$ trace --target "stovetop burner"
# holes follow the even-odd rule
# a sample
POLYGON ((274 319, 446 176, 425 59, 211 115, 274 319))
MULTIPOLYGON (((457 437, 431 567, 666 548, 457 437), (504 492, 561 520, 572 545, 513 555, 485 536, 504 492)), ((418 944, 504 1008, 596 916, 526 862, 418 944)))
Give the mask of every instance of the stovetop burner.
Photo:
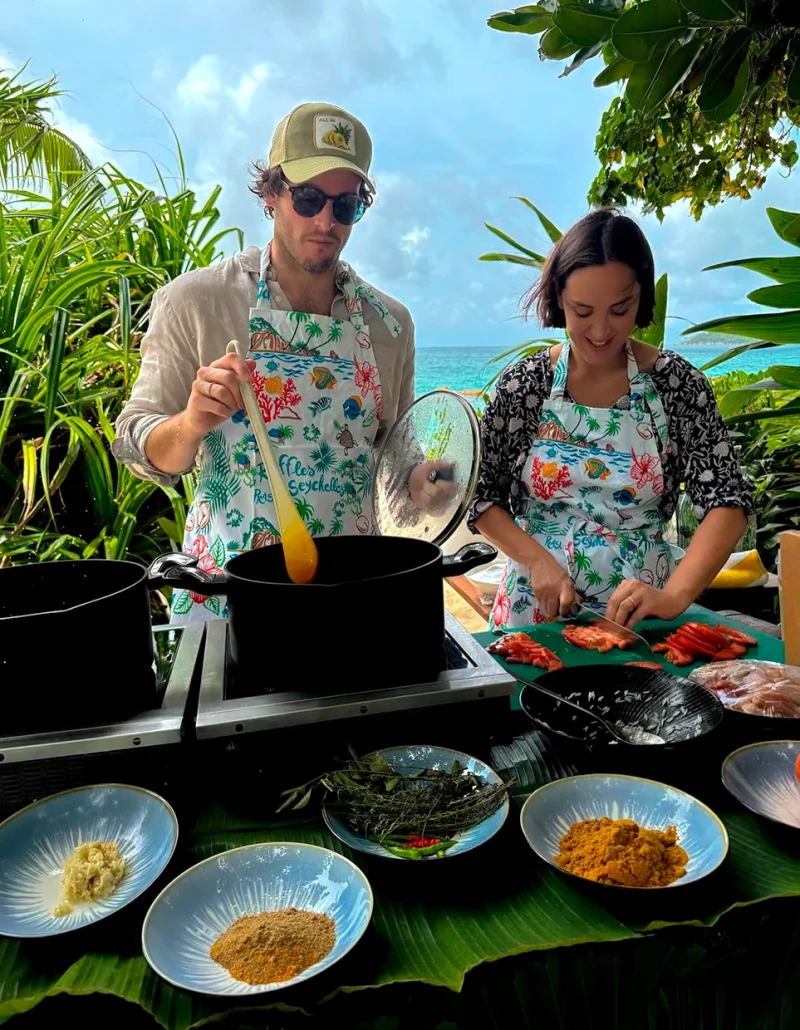
MULTIPOLYGON (((183 626, 161 626, 154 629, 158 691, 153 693, 153 707, 112 723, 13 733, 0 733, 0 760, 4 769, 13 763, 77 756, 156 745, 180 743, 192 680, 198 661, 203 637, 204 623, 196 623, 183 626)), ((114 690, 114 669, 108 671, 108 689, 114 690)))
MULTIPOLYGON (((266 692, 262 683, 240 683, 234 674, 228 648, 227 623, 219 619, 208 622, 196 726, 197 739, 207 739, 276 728, 352 718, 367 715, 427 708, 451 703, 509 696, 516 691, 516 682, 485 652, 450 614, 446 612, 446 631, 441 673, 434 682, 387 688, 380 688, 380 674, 376 672, 376 686, 371 689, 360 688, 352 693, 313 694, 288 688, 266 692)), ((274 665, 269 668, 270 683, 279 677, 292 678, 287 661, 281 674, 274 665)))

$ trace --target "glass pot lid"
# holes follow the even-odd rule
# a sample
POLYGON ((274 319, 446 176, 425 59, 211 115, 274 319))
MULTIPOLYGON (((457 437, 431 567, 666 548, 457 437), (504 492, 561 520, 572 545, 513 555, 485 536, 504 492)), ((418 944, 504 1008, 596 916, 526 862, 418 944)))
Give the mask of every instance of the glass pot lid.
POLYGON ((389 431, 378 455, 374 480, 373 503, 374 519, 381 535, 411 537, 440 545, 450 537, 464 518, 476 487, 480 464, 480 439, 478 419, 469 403, 458 394, 445 390, 436 390, 420 397, 398 419, 389 431))

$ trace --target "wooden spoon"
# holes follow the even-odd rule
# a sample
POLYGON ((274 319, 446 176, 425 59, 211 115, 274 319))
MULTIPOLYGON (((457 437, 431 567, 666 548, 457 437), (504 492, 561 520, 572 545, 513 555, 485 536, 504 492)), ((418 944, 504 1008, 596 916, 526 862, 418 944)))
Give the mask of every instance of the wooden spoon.
MULTIPOLYGON (((280 532, 288 576, 293 583, 303 584, 312 582, 316 577, 319 559, 317 548, 290 495, 282 476, 251 384, 240 382, 240 389, 246 412, 254 434, 262 462, 267 472, 280 532)), ((237 353, 244 359, 248 351, 234 339, 227 346, 227 353, 237 353)))

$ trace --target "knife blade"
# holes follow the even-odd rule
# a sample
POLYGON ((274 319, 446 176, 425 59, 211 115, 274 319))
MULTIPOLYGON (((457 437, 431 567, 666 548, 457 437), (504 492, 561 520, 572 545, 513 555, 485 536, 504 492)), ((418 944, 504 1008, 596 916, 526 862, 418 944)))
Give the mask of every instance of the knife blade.
POLYGON ((593 607, 576 602, 572 607, 570 615, 566 619, 584 625, 591 624, 616 636, 626 640, 631 647, 642 647, 648 654, 653 654, 651 646, 644 637, 627 628, 621 626, 607 617, 603 607, 593 607))

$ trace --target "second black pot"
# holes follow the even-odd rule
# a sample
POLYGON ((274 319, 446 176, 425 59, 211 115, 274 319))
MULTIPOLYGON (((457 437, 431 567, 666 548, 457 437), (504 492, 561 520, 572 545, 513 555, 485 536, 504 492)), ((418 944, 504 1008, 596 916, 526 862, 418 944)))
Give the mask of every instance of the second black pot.
POLYGON ((223 574, 209 574, 193 566, 197 560, 185 555, 166 555, 156 561, 150 573, 173 586, 205 594, 227 594, 231 654, 237 679, 267 691, 292 690, 321 694, 351 692, 434 681, 444 666, 444 615, 443 578, 461 575, 496 558, 496 549, 480 541, 462 548, 456 555, 444 557, 438 545, 410 538, 345 536, 315 540, 319 551, 319 577, 311 584, 292 584, 288 578, 280 544, 245 552, 229 561, 223 574))

